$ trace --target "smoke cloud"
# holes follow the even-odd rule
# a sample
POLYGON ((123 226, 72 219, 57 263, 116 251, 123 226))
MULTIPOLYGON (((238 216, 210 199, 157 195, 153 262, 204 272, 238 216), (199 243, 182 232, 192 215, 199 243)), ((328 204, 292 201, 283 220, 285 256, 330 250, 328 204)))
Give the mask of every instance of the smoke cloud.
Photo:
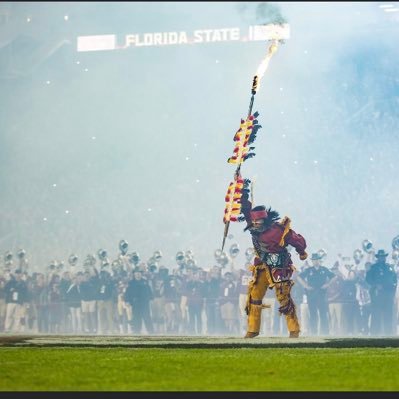
POLYGON ((237 5, 238 12, 240 12, 247 22, 255 24, 282 24, 287 23, 287 19, 282 15, 280 7, 276 4, 273 4, 269 2, 261 2, 259 3, 241 3, 237 5))

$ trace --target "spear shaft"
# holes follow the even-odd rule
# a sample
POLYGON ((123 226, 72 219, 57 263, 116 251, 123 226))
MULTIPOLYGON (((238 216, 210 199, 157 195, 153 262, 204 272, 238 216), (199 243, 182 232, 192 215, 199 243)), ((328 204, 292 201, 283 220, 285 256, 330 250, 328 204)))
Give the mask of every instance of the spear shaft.
MULTIPOLYGON (((280 39, 277 38, 273 38, 272 43, 268 49, 268 53, 266 57, 262 62, 258 69, 257 74, 254 76, 252 85, 251 96, 248 113, 248 118, 252 114, 252 110, 254 102, 254 98, 258 88, 259 78, 261 78, 266 70, 269 62, 272 56, 277 49, 277 45, 280 39)), ((222 246, 222 252, 224 247, 225 241, 229 230, 230 220, 225 225, 222 246)), ((235 181, 240 174, 241 162, 236 169, 234 177, 235 181)))
MULTIPOLYGON (((258 83, 258 77, 256 74, 253 79, 253 84, 252 86, 251 97, 248 112, 248 118, 252 113, 252 111, 254 102, 254 98, 255 96, 258 83)), ((223 238, 221 250, 223 251, 223 250, 228 232, 230 223, 230 221, 229 221, 225 223, 224 233, 223 238)), ((241 164, 241 162, 236 169, 234 176, 238 176, 240 172, 241 164)))

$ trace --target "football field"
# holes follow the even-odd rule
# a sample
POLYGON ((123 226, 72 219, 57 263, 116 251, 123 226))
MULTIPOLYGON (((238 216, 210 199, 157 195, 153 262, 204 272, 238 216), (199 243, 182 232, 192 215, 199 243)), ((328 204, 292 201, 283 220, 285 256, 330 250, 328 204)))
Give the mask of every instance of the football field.
POLYGON ((249 340, 229 337, 95 336, 17 336, 0 335, 0 366, 3 374, 0 380, 0 391, 399 391, 399 382, 396 371, 399 367, 399 338, 307 338, 291 339, 272 337, 259 337, 249 340))

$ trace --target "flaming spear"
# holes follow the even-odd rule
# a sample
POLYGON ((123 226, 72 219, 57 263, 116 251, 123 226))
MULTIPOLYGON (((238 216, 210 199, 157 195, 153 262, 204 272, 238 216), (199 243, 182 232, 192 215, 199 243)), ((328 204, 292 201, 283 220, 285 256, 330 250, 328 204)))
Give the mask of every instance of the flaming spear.
POLYGON ((261 128, 256 119, 259 114, 256 112, 252 114, 254 99, 259 87, 260 82, 268 66, 270 59, 277 50, 279 39, 274 38, 269 46, 267 55, 261 62, 253 79, 251 93, 251 97, 246 121, 242 120, 239 128, 234 137, 236 144, 234 150, 234 155, 228 159, 228 163, 234 163, 238 164, 234 175, 234 181, 230 183, 225 199, 226 205, 223 221, 225 225, 222 246, 222 252, 224 247, 229 228, 230 222, 239 220, 239 215, 241 211, 241 205, 240 200, 243 188, 247 188, 250 181, 240 178, 240 171, 242 163, 247 159, 256 155, 250 152, 255 147, 247 147, 255 141, 257 129, 261 128))

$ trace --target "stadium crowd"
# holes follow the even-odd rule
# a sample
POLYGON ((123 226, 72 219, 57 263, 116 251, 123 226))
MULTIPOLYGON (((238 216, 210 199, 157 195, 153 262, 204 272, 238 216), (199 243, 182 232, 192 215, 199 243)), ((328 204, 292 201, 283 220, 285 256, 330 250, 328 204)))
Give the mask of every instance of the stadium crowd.
MULTIPOLYGON (((241 267, 235 267, 234 258, 239 251, 237 247, 228 254, 215 250, 215 265, 206 269, 198 266, 191 251, 177 252, 175 269, 162 265, 162 252, 156 251, 149 261, 143 262, 137 253, 121 252, 117 259, 109 261, 106 250, 99 250, 98 259, 93 255, 88 255, 81 268, 77 264, 77 257, 72 254, 66 265, 62 262, 52 262, 44 272, 31 272, 23 250, 19 252, 15 263, 11 252, 6 253, 0 272, 0 333, 47 334, 94 334, 105 335, 128 334, 181 335, 217 335, 240 336, 245 334, 247 316, 245 312, 248 285, 251 275, 249 268, 254 255, 250 248, 246 252, 247 263, 241 267)), ((391 255, 391 260, 387 263, 388 252, 372 250, 353 258, 338 256, 338 260, 330 268, 323 265, 326 255, 322 249, 299 266, 294 274, 293 298, 298 310, 302 336, 397 336, 399 300, 396 277, 399 273, 399 262, 394 250, 391 255)), ((265 307, 262 318, 262 335, 287 336, 286 326, 278 311, 278 304, 274 296, 267 293, 264 299, 265 307)))

